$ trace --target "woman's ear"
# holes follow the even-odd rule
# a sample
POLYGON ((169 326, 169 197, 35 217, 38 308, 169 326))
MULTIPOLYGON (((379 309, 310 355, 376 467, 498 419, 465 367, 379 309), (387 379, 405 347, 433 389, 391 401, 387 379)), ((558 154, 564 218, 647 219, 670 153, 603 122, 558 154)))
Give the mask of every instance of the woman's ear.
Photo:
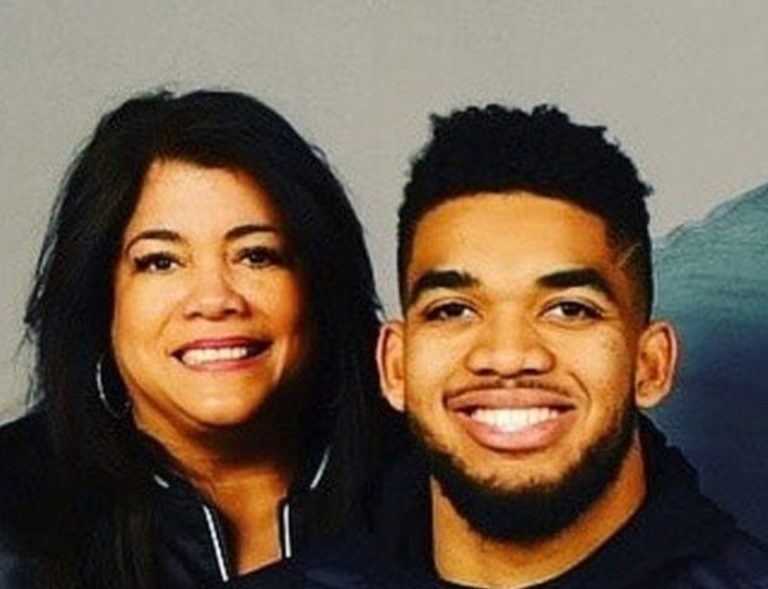
POLYGON ((638 360, 635 378, 635 399, 638 406, 644 408, 654 407, 668 395, 672 387, 678 355, 678 345, 675 330, 668 322, 657 321, 649 324, 640 337, 638 349, 638 360))
POLYGON ((404 370, 404 327, 402 321, 392 321, 385 322, 380 330, 376 354, 380 383, 383 394, 391 406, 398 411, 404 411, 405 403, 404 370))

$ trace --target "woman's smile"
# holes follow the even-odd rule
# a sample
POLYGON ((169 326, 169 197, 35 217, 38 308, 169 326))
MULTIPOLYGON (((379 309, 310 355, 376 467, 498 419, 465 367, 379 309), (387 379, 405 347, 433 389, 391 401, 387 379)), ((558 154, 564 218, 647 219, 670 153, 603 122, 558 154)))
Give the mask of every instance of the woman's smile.
POLYGON ((181 347, 172 354, 176 359, 187 367, 197 370, 209 370, 220 371, 248 369, 254 362, 267 353, 271 345, 271 341, 267 339, 260 339, 242 336, 231 336, 223 338, 208 338, 195 340, 181 347))

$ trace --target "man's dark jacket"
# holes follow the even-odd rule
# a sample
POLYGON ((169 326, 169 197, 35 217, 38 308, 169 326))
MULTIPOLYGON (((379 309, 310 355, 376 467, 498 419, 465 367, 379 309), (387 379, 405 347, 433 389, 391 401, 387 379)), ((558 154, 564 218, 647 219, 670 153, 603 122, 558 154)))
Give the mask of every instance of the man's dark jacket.
MULTIPOLYGON (((677 450, 666 445, 664 438, 647 420, 642 420, 641 430, 648 475, 648 494, 640 509, 618 533, 584 561, 563 575, 536 587, 540 589, 745 589, 768 588, 768 548, 757 540, 738 530, 733 520, 699 492, 696 473, 677 450)), ((411 458, 398 465, 385 479, 371 509, 374 537, 352 535, 313 554, 306 554, 241 580, 237 587, 250 589, 278 587, 316 589, 387 589, 397 587, 430 588, 453 587, 440 582, 432 568, 427 477, 418 460, 411 458)), ((756 496, 755 501, 767 500, 756 496)))

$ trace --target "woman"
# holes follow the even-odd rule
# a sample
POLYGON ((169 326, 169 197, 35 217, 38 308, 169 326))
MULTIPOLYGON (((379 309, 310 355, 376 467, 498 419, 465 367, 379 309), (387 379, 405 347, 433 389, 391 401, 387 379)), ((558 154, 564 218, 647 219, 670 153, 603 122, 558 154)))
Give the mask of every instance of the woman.
POLYGON ((36 350, 35 408, 26 417, 0 430, 0 586, 144 588, 211 585, 291 555, 335 530, 353 509, 368 459, 366 427, 377 388, 372 352, 379 323, 372 273, 359 224, 342 189, 322 159, 279 115, 253 98, 238 93, 201 91, 177 97, 165 92, 131 99, 105 117, 69 172, 53 211, 27 309, 28 336, 36 350))

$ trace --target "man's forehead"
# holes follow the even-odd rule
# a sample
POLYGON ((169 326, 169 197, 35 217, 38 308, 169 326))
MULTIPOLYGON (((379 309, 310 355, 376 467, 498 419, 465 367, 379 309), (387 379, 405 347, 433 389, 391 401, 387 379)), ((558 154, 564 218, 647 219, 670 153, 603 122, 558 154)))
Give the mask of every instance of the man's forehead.
POLYGON ((511 237, 523 231, 528 237, 537 236, 543 238, 554 235, 559 227, 578 227, 583 237, 596 239, 608 244, 608 230, 605 221, 598 215, 576 204, 564 200, 528 192, 481 193, 451 198, 427 211, 415 226, 414 241, 433 238, 435 234, 449 232, 455 235, 472 235, 484 229, 502 228, 511 237))
POLYGON ((617 248, 611 243, 605 222, 598 216, 570 203, 526 193, 500 194, 493 193, 456 198, 437 206, 424 215, 415 228, 410 266, 440 265, 440 258, 458 259, 464 256, 473 257, 478 254, 502 252, 514 256, 527 256, 533 251, 548 251, 571 252, 576 256, 585 254, 612 257, 617 254, 617 248))

